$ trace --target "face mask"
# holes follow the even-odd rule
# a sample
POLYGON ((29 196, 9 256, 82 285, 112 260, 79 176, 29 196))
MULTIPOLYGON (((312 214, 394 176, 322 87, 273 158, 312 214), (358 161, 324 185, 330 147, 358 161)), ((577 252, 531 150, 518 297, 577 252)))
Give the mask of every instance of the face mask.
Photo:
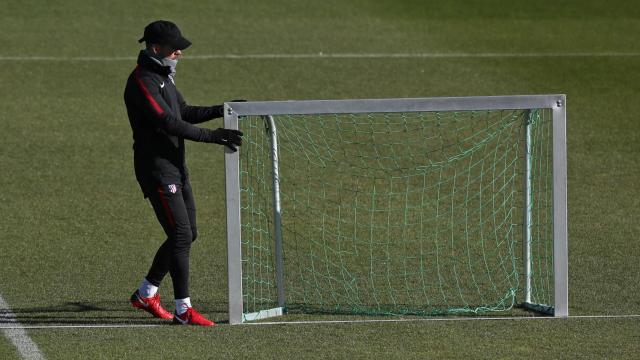
POLYGON ((173 78, 176 72, 176 68, 178 61, 178 59, 163 58, 161 61, 163 66, 169 66, 171 70, 171 73, 168 75, 172 78, 173 78))
POLYGON ((160 58, 158 55, 151 51, 145 49, 144 51, 155 61, 161 65, 164 66, 169 66, 171 71, 169 75, 172 80, 176 72, 176 68, 178 61, 177 59, 173 60, 172 60, 168 58, 160 58))

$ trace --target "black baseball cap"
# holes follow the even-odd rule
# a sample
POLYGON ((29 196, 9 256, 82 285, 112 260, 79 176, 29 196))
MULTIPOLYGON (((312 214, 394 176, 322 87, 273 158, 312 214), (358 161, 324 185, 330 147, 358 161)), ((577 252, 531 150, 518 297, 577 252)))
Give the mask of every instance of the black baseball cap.
POLYGON ((144 30, 144 34, 142 38, 137 41, 140 43, 144 41, 162 45, 168 45, 177 50, 181 50, 185 49, 191 45, 190 41, 183 37, 177 25, 169 21, 163 20, 158 20, 147 25, 144 30))

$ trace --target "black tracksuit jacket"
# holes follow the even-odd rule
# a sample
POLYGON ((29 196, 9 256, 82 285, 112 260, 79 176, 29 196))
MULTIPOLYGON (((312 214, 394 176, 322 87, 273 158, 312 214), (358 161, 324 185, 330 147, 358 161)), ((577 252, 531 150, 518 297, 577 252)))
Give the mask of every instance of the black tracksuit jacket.
POLYGON ((155 63, 143 49, 138 56, 138 65, 128 78, 124 94, 124 98, 133 135, 134 165, 136 177, 145 196, 159 185, 179 184, 184 185, 188 180, 188 172, 185 162, 185 148, 184 139, 202 142, 213 142, 214 138, 212 130, 192 125, 222 116, 222 105, 207 107, 187 105, 185 101, 169 76, 171 68, 155 63))

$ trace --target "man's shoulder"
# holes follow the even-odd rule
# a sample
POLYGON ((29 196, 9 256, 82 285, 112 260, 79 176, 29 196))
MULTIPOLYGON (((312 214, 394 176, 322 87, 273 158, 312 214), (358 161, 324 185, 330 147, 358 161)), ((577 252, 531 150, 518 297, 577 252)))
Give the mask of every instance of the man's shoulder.
POLYGON ((138 79, 143 80, 146 82, 161 83, 165 81, 165 77, 158 73, 139 65, 133 70, 131 75, 134 79, 138 79))
POLYGON ((143 91, 152 89, 157 87, 162 88, 166 80, 163 77, 163 76, 138 65, 130 74, 127 81, 126 88, 138 91, 142 90, 143 91))

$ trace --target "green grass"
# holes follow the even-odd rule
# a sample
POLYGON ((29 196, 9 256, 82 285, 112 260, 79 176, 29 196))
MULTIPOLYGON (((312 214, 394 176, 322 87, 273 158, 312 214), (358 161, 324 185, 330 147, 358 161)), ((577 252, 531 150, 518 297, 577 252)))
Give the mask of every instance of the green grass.
POLYGON ((3 334, 0 338, 0 357, 7 360, 20 359, 19 355, 14 346, 9 339, 5 337, 3 333, 1 334, 3 334))
POLYGON ((427 358, 467 358, 494 359, 534 357, 543 359, 564 357, 579 358, 633 358, 640 349, 639 335, 637 320, 572 320, 564 320, 516 321, 429 322, 394 324, 354 324, 324 325, 219 327, 211 329, 164 328, 141 332, 135 329, 109 330, 80 330, 32 331, 31 336, 52 359, 61 358, 67 359, 86 358, 89 353, 92 358, 150 358, 148 347, 157 348, 156 358, 260 358, 273 359, 292 358, 348 358, 353 359, 382 358, 422 359, 427 358), (194 347, 185 353, 185 342, 194 347))
MULTIPOLYGON (((221 1, 186 4, 177 2, 10 1, 3 5, 0 56, 136 56, 143 25, 156 18, 173 18, 194 44, 178 67, 177 85, 193 104, 212 104, 239 97, 258 100, 403 97, 566 93, 568 103, 570 314, 640 314, 639 224, 640 202, 637 180, 640 176, 640 89, 640 57, 481 58, 431 59, 331 59, 189 60, 188 54, 262 53, 527 52, 640 52, 640 12, 633 2, 613 1, 603 6, 597 1, 489 2, 349 1, 298 2, 221 1)), ((0 292, 24 324, 154 323, 143 315, 129 310, 127 298, 143 276, 163 235, 147 202, 142 199, 133 175, 130 131, 122 99, 125 80, 134 65, 133 61, 0 61, 0 77, 4 89, 0 106, 0 185, 0 233, 0 292)), ((163 357, 251 356, 272 357, 443 357, 523 358, 593 357, 632 358, 638 354, 639 320, 610 320, 435 322, 342 325, 245 327, 69 330, 32 330, 28 332, 48 358, 153 357, 144 347, 151 343, 163 357)), ((192 252, 192 300, 216 320, 225 320, 227 295, 224 226, 222 149, 207 144, 189 144, 187 151, 198 208, 200 236, 192 252)), ((10 343, 0 338, 0 357, 16 356, 10 343)), ((168 303, 172 296, 168 281, 160 292, 168 303)))

